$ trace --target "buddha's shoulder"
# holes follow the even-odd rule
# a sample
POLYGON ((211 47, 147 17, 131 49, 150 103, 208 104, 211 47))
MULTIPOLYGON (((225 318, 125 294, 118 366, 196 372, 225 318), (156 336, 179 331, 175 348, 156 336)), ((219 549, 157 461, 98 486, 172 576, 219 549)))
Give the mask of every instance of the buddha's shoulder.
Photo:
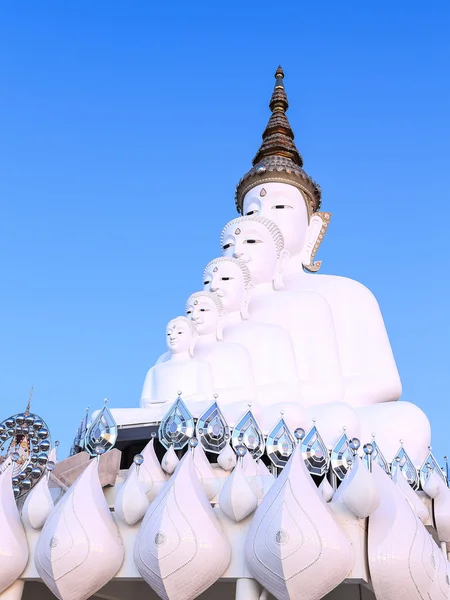
POLYGON ((310 274, 303 278, 306 289, 322 294, 326 296, 331 295, 344 299, 350 303, 353 301, 361 301, 365 299, 368 302, 376 302, 375 296, 367 286, 353 279, 347 277, 334 275, 322 274, 310 274))

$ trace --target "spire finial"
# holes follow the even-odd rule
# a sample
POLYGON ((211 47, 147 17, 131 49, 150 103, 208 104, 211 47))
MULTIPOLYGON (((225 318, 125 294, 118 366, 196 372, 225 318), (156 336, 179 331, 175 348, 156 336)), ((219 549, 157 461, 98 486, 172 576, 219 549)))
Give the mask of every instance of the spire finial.
POLYGON ((240 180, 236 190, 236 208, 242 213, 244 196, 251 188, 263 183, 274 181, 288 182, 302 191, 308 204, 310 214, 319 210, 321 201, 321 189, 303 170, 303 159, 294 142, 294 134, 286 114, 289 105, 284 84, 284 71, 280 65, 275 72, 275 83, 269 106, 272 114, 262 135, 262 143, 252 162, 254 167, 240 180))
POLYGON ((29 415, 30 414, 31 402, 34 390, 34 385, 32 385, 30 391, 29 397, 26 409, 25 411, 25 415, 29 415))

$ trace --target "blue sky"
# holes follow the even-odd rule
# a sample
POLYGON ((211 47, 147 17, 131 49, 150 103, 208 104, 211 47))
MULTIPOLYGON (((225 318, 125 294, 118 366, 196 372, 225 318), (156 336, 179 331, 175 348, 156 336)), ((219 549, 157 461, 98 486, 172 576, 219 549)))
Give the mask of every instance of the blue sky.
POLYGON ((448 432, 450 388, 449 244, 450 14, 449 2, 285 2, 169 3, 101 1, 41 2, 3 3, 0 13, 0 67, 3 85, 0 100, 0 228, 1 323, 0 328, 0 405, 2 418, 25 407, 30 385, 35 384, 34 410, 47 420, 54 436, 62 439, 64 455, 86 406, 100 407, 106 395, 112 407, 137 406, 145 372, 164 347, 164 326, 169 319, 183 312, 185 298, 200 287, 203 266, 219 253, 220 228, 234 216, 234 187, 251 162, 267 119, 274 70, 281 62, 291 106, 289 116, 307 170, 323 188, 323 208, 334 213, 332 226, 320 252, 324 272, 349 276, 368 285, 380 302, 404 385, 404 398, 425 409, 432 423, 434 449, 439 458, 450 449, 448 432))

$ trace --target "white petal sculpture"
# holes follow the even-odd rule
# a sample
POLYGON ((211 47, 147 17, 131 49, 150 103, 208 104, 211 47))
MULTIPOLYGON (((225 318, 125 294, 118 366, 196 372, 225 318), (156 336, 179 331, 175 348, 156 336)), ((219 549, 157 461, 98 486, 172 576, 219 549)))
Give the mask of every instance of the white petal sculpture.
POLYGON ((429 519, 429 511, 418 495, 413 490, 404 477, 399 469, 395 469, 392 475, 392 481, 396 483, 404 495, 409 505, 420 520, 426 524, 429 519))
POLYGON ((179 460, 172 445, 171 445, 167 451, 164 455, 162 460, 161 465, 165 472, 171 475, 175 470, 179 462, 179 460))
POLYGON ((371 516, 369 520, 368 554, 372 583, 377 600, 419 600, 428 599, 437 577, 441 578, 443 573, 437 573, 438 568, 445 568, 445 561, 441 567, 436 558, 440 551, 407 499, 399 484, 395 484, 377 464, 373 464, 373 474, 381 499, 379 507, 371 516))
POLYGON ((22 519, 25 525, 37 530, 41 529, 44 525, 46 520, 54 507, 53 499, 52 499, 48 485, 48 480, 47 475, 44 475, 38 483, 32 488, 27 497, 22 512, 22 519))
POLYGON ((380 497, 374 479, 364 463, 356 455, 352 467, 346 476, 343 482, 334 495, 333 502, 337 502, 342 501, 353 514, 359 518, 364 519, 371 515, 378 507, 380 503, 380 497))
POLYGON ((319 600, 343 581, 353 567, 354 561, 354 552, 351 544, 336 522, 307 471, 301 451, 301 446, 297 446, 288 463, 256 511, 246 542, 246 553, 249 569, 260 584, 279 600, 319 600))
POLYGON ((259 480, 262 484, 263 490, 263 496, 267 495, 266 494, 272 486, 275 481, 275 477, 273 475, 268 469, 261 459, 257 461, 259 480))
POLYGON ((229 545, 197 478, 193 453, 189 451, 180 463, 174 475, 149 507, 136 540, 134 559, 137 568, 143 578, 163 600, 193 600, 220 578, 229 564, 231 554, 229 545))
POLYGON ((0 593, 12 585, 18 578, 25 568, 28 560, 28 551, 27 540, 16 504, 12 487, 12 476, 13 464, 10 464, 0 476, 0 593))
POLYGON ((259 467, 257 461, 253 457, 251 453, 247 451, 243 457, 243 471, 251 488, 259 499, 262 499, 264 495, 264 487, 259 467))
POLYGON ((423 491, 432 499, 436 499, 440 493, 441 489, 441 482, 443 487, 445 485, 441 478, 433 471, 426 481, 423 487, 423 491))
POLYGON ((35 555, 36 568, 41 578, 55 596, 61 600, 86 600, 113 578, 123 562, 124 550, 120 536, 105 499, 99 479, 97 461, 93 460, 56 506, 46 522, 36 546, 35 555))
MULTIPOLYGON (((149 501, 152 501, 156 496, 167 480, 167 476, 159 462, 154 449, 154 439, 152 438, 145 447, 142 452, 143 462, 139 467, 139 480, 143 485, 143 487, 149 501)), ((130 467, 129 472, 136 470, 136 466, 134 462, 130 467)))
POLYGON ((235 467, 236 463, 236 456, 234 452, 231 447, 230 443, 227 443, 221 451, 218 456, 217 461, 221 468, 227 471, 231 471, 235 467))
POLYGON ((220 493, 219 500, 219 506, 228 517, 236 522, 241 521, 253 512, 258 507, 258 498, 250 486, 245 476, 243 466, 243 462, 239 460, 232 474, 227 479, 220 493))
POLYGON ((450 543, 450 489, 442 483, 440 491, 434 502, 434 514, 436 527, 439 539, 442 542, 450 543))
POLYGON ((325 476, 318 488, 321 493, 326 503, 330 502, 334 495, 334 490, 333 488, 326 477, 325 476))
POLYGON ((120 489, 115 501, 114 507, 115 511, 120 518, 129 525, 133 525, 143 518, 149 506, 149 501, 145 492, 144 486, 139 479, 139 471, 135 468, 132 470, 130 469, 127 477, 120 489))
POLYGON ((210 502, 217 494, 220 487, 220 483, 206 456, 205 452, 201 444, 197 444, 193 451, 195 468, 202 487, 207 497, 210 502))

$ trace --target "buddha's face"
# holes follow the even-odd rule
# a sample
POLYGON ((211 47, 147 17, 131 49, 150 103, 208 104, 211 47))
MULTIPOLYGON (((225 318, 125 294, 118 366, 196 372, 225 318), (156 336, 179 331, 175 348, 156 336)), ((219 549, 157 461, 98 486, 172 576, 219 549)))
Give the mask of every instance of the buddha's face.
POLYGON ((174 319, 167 324, 166 332, 167 348, 174 354, 190 351, 193 340, 192 333, 188 323, 180 319, 174 319))
POLYGON ((249 221, 227 226, 223 238, 223 246, 222 251, 225 256, 231 256, 239 259, 246 263, 251 275, 252 284, 256 285, 272 281, 275 277, 277 271, 278 259, 277 250, 271 233, 263 224, 256 222, 249 221))
POLYGON ((189 302, 186 312, 188 317, 194 322, 197 331, 200 336, 218 332, 219 316, 217 308, 213 300, 205 296, 198 296, 189 302))
POLYGON ((300 190, 291 185, 277 182, 270 182, 253 188, 244 196, 243 209, 243 215, 257 215, 265 217, 274 222, 280 229, 285 241, 285 247, 291 255, 296 255, 302 252, 308 236, 308 214, 305 200, 300 190))
POLYGON ((204 275, 204 290, 216 293, 221 300, 224 308, 227 312, 240 311, 245 301, 246 293, 243 274, 239 266, 231 262, 225 261, 210 265, 204 275))

